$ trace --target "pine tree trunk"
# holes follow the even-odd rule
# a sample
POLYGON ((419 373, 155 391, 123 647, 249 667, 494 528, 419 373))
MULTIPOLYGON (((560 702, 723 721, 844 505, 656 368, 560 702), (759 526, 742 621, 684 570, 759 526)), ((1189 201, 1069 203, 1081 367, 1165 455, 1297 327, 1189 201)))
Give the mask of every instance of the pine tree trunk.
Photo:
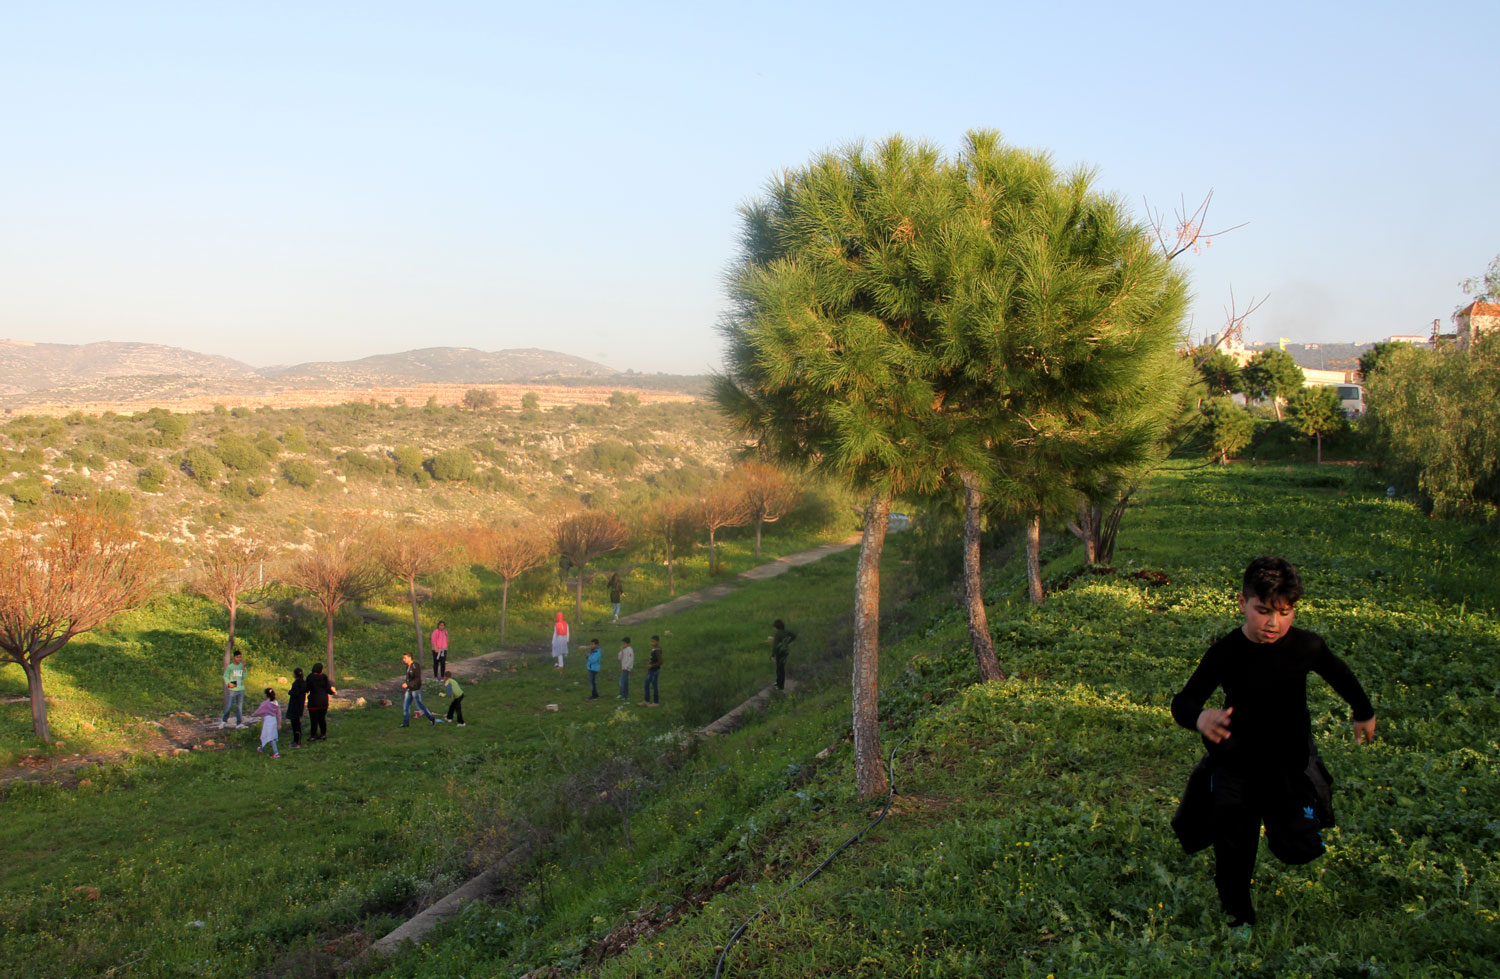
POLYGON ((327 640, 325 662, 325 669, 329 677, 330 684, 334 682, 335 673, 334 666, 334 612, 332 608, 325 609, 326 619, 327 640))
POLYGON ((965 471, 961 475, 964 488, 964 519, 963 554, 965 594, 971 643, 982 682, 1006 679, 1006 674, 998 662, 988 624, 982 591, 981 546, 980 548, 982 494, 974 473, 965 471))
POLYGON ((1030 517, 1027 524, 1026 555, 1028 594, 1030 602, 1035 605, 1043 605, 1044 595, 1041 579, 1040 560, 1041 516, 1038 512, 1030 517))
POLYGON ((1120 525, 1132 497, 1138 486, 1133 487, 1122 494, 1104 521, 1100 536, 1099 561, 1104 564, 1112 563, 1120 525))
MULTIPOLYGON (((228 668, 230 664, 233 650, 237 615, 237 602, 232 600, 227 606, 229 616, 228 625, 228 635, 226 643, 223 665, 224 670, 228 668)), ((230 700, 230 690, 227 684, 223 684, 221 679, 224 709, 228 708, 230 700)))
POLYGON ((757 560, 761 557, 761 544, 763 520, 763 513, 758 513, 756 519, 756 531, 754 555, 757 560))
POLYGON ((581 608, 582 604, 583 572, 583 565, 576 566, 578 573, 575 589, 575 624, 582 625, 582 617, 581 608))
POLYGON ((511 579, 507 578, 503 580, 502 588, 501 631, 500 639, 502 648, 505 644, 506 640, 507 610, 508 612, 508 591, 510 580, 511 579))
POLYGON ((408 579, 409 598, 414 621, 414 625, 416 636, 416 658, 418 663, 424 662, 425 657, 424 638, 421 625, 418 605, 413 577, 408 579))
POLYGON ((864 529, 856 576, 853 666, 853 729, 857 790, 860 798, 869 798, 888 792, 889 785, 882 756, 878 725, 879 680, 878 673, 879 645, 880 561, 890 513, 890 498, 884 492, 873 493, 865 512, 864 529))
POLYGON ((716 546, 715 535, 715 530, 709 529, 710 545, 710 564, 709 571, 711 576, 717 574, 716 546))
POLYGON ((1321 433, 1315 433, 1316 445, 1316 463, 1320 466, 1322 462, 1321 457, 1321 433))
POLYGON ((28 659, 21 664, 27 678, 34 732, 37 738, 45 742, 51 742, 50 729, 42 683, 41 662, 28 659))
POLYGON ((669 532, 666 538, 666 559, 669 589, 669 595, 675 596, 675 587, 673 558, 671 544, 671 536, 669 532))

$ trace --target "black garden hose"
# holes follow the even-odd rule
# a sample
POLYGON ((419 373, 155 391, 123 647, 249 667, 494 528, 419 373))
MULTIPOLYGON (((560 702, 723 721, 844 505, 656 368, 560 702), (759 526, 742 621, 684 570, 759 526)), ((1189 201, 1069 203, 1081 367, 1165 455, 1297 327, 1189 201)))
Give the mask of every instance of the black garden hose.
POLYGON ((888 760, 890 783, 887 800, 880 813, 866 826, 839 846, 813 870, 774 900, 763 905, 735 929, 726 943, 715 968, 714 979, 720 979, 730 950, 748 929, 751 924, 769 908, 771 904, 780 901, 816 877, 831 864, 838 855, 857 841, 882 821, 889 812, 895 793, 895 777, 894 758, 897 751, 909 739, 909 735, 891 749, 888 760))

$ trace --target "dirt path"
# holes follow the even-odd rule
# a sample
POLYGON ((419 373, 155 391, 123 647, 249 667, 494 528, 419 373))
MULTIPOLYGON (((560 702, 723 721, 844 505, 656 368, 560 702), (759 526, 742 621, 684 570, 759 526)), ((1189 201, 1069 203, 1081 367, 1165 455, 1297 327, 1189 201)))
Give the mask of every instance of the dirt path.
MULTIPOLYGON (((219 728, 219 712, 203 715, 179 710, 159 719, 137 722, 147 731, 144 740, 132 748, 74 754, 66 757, 30 756, 0 770, 0 799, 13 781, 78 786, 82 770, 93 766, 117 764, 138 755, 173 756, 196 750, 216 750, 228 747, 241 732, 259 730, 254 721, 241 728, 219 728)), ((635 625, 724 597, 752 581, 765 580, 855 546, 858 536, 839 542, 818 546, 757 566, 728 580, 675 598, 670 601, 620 618, 619 625, 635 625)), ((546 656, 549 650, 539 647, 499 650, 451 662, 449 672, 461 680, 482 677, 500 668, 504 663, 532 656, 546 656)), ((331 704, 332 710, 357 709, 401 698, 402 674, 368 687, 341 688, 331 704)))

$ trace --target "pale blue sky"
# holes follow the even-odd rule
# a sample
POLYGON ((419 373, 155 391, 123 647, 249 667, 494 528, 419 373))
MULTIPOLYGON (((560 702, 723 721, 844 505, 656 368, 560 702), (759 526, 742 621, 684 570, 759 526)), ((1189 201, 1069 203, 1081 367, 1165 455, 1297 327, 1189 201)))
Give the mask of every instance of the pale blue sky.
POLYGON ((1165 210, 1215 191, 1210 226, 1249 223, 1185 262, 1194 281, 1194 334, 1216 330, 1230 297, 1271 296, 1246 333, 1250 339, 1363 340, 1425 330, 1463 300, 1456 281, 1479 273, 1500 250, 1500 154, 1493 55, 1498 3, 1017 4, 563 4, 552 7, 474 2, 11 2, 0 11, 0 337, 45 341, 144 340, 228 355, 258 365, 356 357, 423 346, 546 347, 641 371, 701 372, 719 363, 723 272, 735 253, 739 207, 777 171, 853 139, 901 133, 955 148, 968 128, 998 128, 1010 141, 1099 169, 1098 187, 1165 210))

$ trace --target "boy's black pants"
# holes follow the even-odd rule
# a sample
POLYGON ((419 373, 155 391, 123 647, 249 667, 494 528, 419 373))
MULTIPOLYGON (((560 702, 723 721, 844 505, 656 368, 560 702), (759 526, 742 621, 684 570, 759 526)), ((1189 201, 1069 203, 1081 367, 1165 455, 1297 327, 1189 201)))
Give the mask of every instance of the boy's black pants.
POLYGON ((460 695, 452 700, 447 709, 446 715, 446 719, 451 721, 455 719, 460 725, 464 723, 462 708, 462 702, 465 695, 460 695))
POLYGON ((1219 766, 1212 771, 1210 787, 1213 810, 1212 840, 1215 854, 1215 882, 1222 908, 1233 917, 1253 923, 1255 916, 1250 889, 1262 824, 1273 856, 1288 864, 1306 864, 1325 852, 1320 829, 1332 824, 1331 814, 1307 772, 1239 770, 1219 766))

